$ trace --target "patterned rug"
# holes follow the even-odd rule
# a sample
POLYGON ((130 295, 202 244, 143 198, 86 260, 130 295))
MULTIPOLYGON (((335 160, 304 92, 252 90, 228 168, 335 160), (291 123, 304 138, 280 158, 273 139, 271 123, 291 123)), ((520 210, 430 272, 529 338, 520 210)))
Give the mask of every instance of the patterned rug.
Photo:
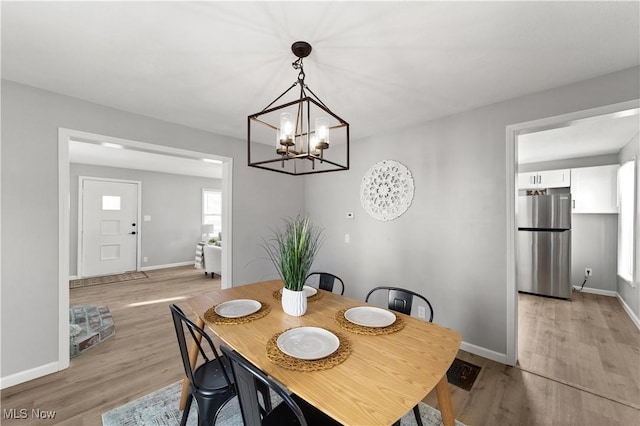
MULTIPOLYGON (((102 415, 102 426, 179 426, 182 414, 178 407, 182 385, 182 381, 180 381, 107 412, 102 415)), ((215 425, 234 426, 243 426, 242 418, 236 397, 234 398, 221 409, 215 425)), ((440 411, 421 402, 420 407, 423 426, 442 426, 440 411)), ((413 411, 409 411, 401 420, 402 426, 417 426, 413 411)), ((188 418, 187 426, 197 426, 197 411, 193 402, 188 418)), ((278 402, 278 397, 272 393, 272 399, 275 406, 278 402)), ((456 426, 465 426, 463 423, 456 421, 456 426)))
POLYGON ((148 278, 147 274, 141 271, 139 272, 135 271, 120 274, 89 278, 72 280, 69 281, 69 289, 89 286, 122 282, 141 279, 148 278))

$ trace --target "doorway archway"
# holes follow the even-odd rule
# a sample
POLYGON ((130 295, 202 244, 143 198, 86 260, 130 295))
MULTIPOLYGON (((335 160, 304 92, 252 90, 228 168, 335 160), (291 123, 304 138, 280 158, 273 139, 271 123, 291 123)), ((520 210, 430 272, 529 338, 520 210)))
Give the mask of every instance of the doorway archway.
POLYGON ((516 235, 516 213, 515 208, 517 193, 517 169, 518 153, 517 140, 520 135, 569 126, 609 117, 613 118, 636 114, 640 111, 639 105, 640 99, 624 102, 531 121, 514 124, 506 127, 506 169, 507 183, 506 187, 507 233, 507 320, 507 333, 506 364, 511 365, 516 365, 518 356, 518 295, 516 277, 516 251, 515 247, 516 235))
POLYGON ((69 307, 69 256, 70 220, 69 216, 70 204, 69 196, 70 186, 70 174, 69 145, 71 141, 117 146, 134 152, 156 154, 173 157, 200 160, 222 161, 222 190, 223 196, 222 227, 225 237, 225 247, 222 253, 222 288, 232 287, 232 213, 232 180, 233 158, 200 152, 113 137, 64 128, 58 128, 58 158, 59 224, 58 228, 59 256, 58 262, 59 328, 58 370, 69 368, 69 329, 68 325, 69 307))

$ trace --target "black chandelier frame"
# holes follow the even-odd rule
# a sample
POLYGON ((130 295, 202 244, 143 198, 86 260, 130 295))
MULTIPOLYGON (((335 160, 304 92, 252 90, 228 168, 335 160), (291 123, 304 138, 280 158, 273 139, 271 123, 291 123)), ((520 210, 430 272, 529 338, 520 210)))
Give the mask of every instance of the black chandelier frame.
POLYGON ((298 59, 292 63, 293 68, 299 70, 298 78, 292 85, 259 112, 248 116, 247 136, 248 150, 248 166, 291 175, 303 175, 348 170, 350 158, 349 133, 349 124, 335 113, 331 111, 305 83, 305 75, 303 65, 303 58, 309 55, 312 48, 307 42, 299 41, 291 45, 291 50, 298 59), (276 157, 263 160, 252 161, 252 153, 251 148, 252 124, 259 124, 267 127, 277 133, 279 128, 261 117, 297 105, 296 112, 293 142, 282 142, 276 150, 276 157), (311 147, 311 136, 316 131, 311 129, 311 109, 312 105, 334 118, 337 123, 328 129, 333 130, 344 128, 346 139, 346 152, 345 165, 325 157, 324 151, 329 148, 328 144, 319 144, 315 147, 311 147), (297 86, 301 88, 297 99, 274 107, 272 106, 297 86), (311 169, 303 167, 297 168, 297 160, 310 161, 311 169), (285 170, 285 163, 293 160, 293 171, 285 170), (316 168, 316 163, 332 165, 332 168, 316 168), (281 168, 269 167, 274 163, 281 163, 281 168))

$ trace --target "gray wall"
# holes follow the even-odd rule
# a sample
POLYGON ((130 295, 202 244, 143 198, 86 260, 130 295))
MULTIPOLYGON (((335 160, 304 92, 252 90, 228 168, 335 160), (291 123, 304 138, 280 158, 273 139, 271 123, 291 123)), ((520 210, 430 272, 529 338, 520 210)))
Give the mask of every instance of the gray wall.
POLYGON ((617 248, 618 214, 572 214, 572 254, 571 281, 574 286, 581 286, 584 281, 585 268, 592 268, 593 276, 588 278, 584 288, 588 288, 616 292, 617 271, 617 248))
POLYGON ((142 268, 189 262, 193 262, 196 244, 201 238, 202 204, 202 188, 222 189, 221 180, 209 178, 118 168, 81 164, 70 164, 70 239, 69 243, 70 253, 69 272, 71 276, 77 275, 78 225, 78 194, 79 176, 111 178, 138 181, 142 182, 141 216, 150 215, 152 221, 138 223, 141 239, 141 257, 148 257, 148 262, 141 263, 142 268))
POLYGON ((432 300, 435 312, 434 321, 460 331, 464 341, 500 354, 506 354, 507 302, 506 190, 508 179, 505 170, 505 127, 509 125, 639 98, 639 67, 634 68, 428 122, 423 125, 382 134, 352 144, 352 170, 307 178, 305 196, 307 209, 315 221, 325 227, 327 239, 319 254, 317 266, 334 272, 345 280, 346 295, 363 298, 370 287, 383 284, 393 284, 419 291, 432 300), (362 177, 372 164, 387 159, 399 160, 410 169, 414 177, 415 195, 412 205, 404 215, 390 222, 381 222, 370 218, 360 205, 359 190, 362 177), (350 233, 351 243, 344 243, 344 233, 350 233), (348 211, 355 212, 355 219, 345 219, 348 211))
MULTIPOLYGON (((234 158, 233 179, 233 280, 235 285, 252 282, 274 274, 273 268, 265 258, 259 244, 271 225, 281 218, 304 210, 304 180, 246 167, 246 149, 244 141, 141 116, 8 81, 2 80, 1 116, 2 124, 1 188, 2 220, 1 250, 2 254, 1 347, 1 368, 3 378, 58 362, 58 319, 59 315, 58 284, 58 128, 62 127, 143 142, 220 155, 234 158), (40 254, 34 262, 34 243, 40 254), (29 329, 29 339, 24 338, 24 331, 29 329)), ((246 117, 238 117, 238 127, 246 127, 246 117)))
MULTIPOLYGON (((587 266, 593 269, 593 275, 585 284, 585 288, 590 288, 612 292, 616 292, 617 273, 617 252, 618 214, 572 214, 572 252, 571 281, 574 286, 581 286, 584 280, 584 271, 587 266)), ((618 154, 604 155, 518 165, 518 172, 538 171, 608 165, 620 163, 618 154)))
POLYGON ((640 138, 638 134, 619 152, 620 165, 635 157, 636 193, 635 243, 635 281, 634 287, 617 276, 617 290, 631 310, 635 313, 636 317, 640 317, 640 291, 638 278, 640 274, 640 199, 640 138))

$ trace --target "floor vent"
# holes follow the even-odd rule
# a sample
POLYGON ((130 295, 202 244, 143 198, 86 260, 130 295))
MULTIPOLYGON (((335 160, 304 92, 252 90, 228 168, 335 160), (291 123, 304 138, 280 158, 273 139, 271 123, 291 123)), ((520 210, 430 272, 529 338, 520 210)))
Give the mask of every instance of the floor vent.
POLYGON ((467 362, 457 358, 456 357, 453 363, 447 372, 447 379, 449 383, 459 387, 467 391, 470 391, 480 371, 481 367, 467 362))

